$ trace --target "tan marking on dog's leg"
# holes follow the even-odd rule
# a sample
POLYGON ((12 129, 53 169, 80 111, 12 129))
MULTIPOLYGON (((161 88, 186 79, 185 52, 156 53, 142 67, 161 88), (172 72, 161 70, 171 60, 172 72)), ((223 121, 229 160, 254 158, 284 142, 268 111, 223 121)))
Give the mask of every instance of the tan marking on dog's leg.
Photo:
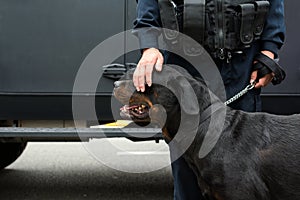
POLYGON ((218 193, 214 192, 213 195, 216 200, 225 200, 221 197, 220 196, 218 193))
POLYGON ((166 127, 163 127, 162 129, 162 133, 164 137, 168 142, 172 140, 172 138, 170 136, 166 127))

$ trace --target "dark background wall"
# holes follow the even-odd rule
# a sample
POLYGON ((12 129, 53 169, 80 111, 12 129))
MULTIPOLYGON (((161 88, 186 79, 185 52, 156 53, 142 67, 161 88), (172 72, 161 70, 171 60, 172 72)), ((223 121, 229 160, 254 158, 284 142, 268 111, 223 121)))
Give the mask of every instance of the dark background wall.
MULTIPOLYGON (((53 119, 62 118, 67 119, 72 118, 71 101, 71 94, 76 74, 83 60, 92 49, 110 36, 132 28, 132 23, 135 16, 136 1, 132 0, 28 0, 0 0, 0 119, 53 119)), ((300 50, 300 40, 298 39, 300 31, 298 24, 300 19, 300 14, 297 10, 300 6, 300 1, 286 1, 286 13, 287 35, 286 42, 280 54, 280 63, 287 71, 287 79, 279 86, 265 88, 263 92, 264 110, 269 112, 286 114, 300 112, 300 68, 298 59, 300 50)), ((111 118, 110 103, 110 97, 114 80, 103 78, 98 89, 97 109, 102 117, 107 120, 111 118)), ((118 63, 136 62, 138 56, 137 52, 121 57, 114 62, 118 63)))

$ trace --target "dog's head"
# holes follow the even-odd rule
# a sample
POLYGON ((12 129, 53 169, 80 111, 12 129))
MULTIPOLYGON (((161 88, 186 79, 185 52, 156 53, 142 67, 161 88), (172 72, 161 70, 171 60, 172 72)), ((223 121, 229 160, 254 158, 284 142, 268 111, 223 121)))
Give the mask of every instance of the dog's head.
POLYGON ((151 87, 146 86, 145 92, 137 92, 133 84, 132 80, 124 80, 115 82, 114 95, 124 106, 121 109, 121 116, 128 119, 129 118, 138 123, 148 123, 152 122, 157 123, 163 128, 167 125, 170 125, 172 129, 179 128, 177 126, 180 122, 182 112, 189 115, 199 115, 199 108, 198 101, 194 89, 198 90, 199 86, 194 84, 195 81, 190 81, 192 78, 184 69, 179 72, 174 69, 164 68, 163 72, 153 72, 153 83, 151 87))
POLYGON ((124 106, 120 109, 120 113, 121 117, 127 119, 131 119, 138 123, 150 123, 151 120, 156 122, 161 120, 163 109, 170 112, 178 104, 177 99, 171 91, 165 87, 154 83, 151 87, 146 86, 145 92, 137 92, 134 87, 132 80, 124 80, 115 82, 114 95, 124 106), (157 105, 163 106, 161 107, 157 105))

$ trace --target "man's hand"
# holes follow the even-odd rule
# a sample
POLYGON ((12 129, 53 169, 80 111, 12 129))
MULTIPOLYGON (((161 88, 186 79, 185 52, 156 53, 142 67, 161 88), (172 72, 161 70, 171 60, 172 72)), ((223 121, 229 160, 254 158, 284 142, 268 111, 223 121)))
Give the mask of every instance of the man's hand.
POLYGON ((145 90, 145 84, 146 82, 148 86, 152 86, 152 74, 154 66, 157 71, 161 71, 162 69, 163 61, 163 57, 159 50, 155 48, 148 48, 143 51, 143 54, 137 66, 133 75, 133 81, 134 85, 138 91, 144 92, 145 90))
MULTIPOLYGON (((258 82, 255 84, 255 88, 259 88, 267 86, 272 80, 274 76, 274 75, 275 74, 271 73, 266 75, 265 76, 260 78, 258 82)), ((251 75, 251 79, 250 82, 252 82, 256 80, 257 79, 257 75, 258 71, 256 70, 254 71, 253 71, 251 75)), ((274 59, 274 54, 272 52, 268 51, 262 51, 260 52, 273 59, 274 59)))

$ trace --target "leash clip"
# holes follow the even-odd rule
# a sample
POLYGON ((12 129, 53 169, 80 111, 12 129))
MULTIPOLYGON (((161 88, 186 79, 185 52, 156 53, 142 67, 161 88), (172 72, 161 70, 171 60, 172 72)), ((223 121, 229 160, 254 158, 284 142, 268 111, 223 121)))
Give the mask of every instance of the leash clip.
POLYGON ((255 80, 251 81, 251 82, 246 88, 247 91, 252 90, 255 86, 256 85, 256 81, 255 80))

